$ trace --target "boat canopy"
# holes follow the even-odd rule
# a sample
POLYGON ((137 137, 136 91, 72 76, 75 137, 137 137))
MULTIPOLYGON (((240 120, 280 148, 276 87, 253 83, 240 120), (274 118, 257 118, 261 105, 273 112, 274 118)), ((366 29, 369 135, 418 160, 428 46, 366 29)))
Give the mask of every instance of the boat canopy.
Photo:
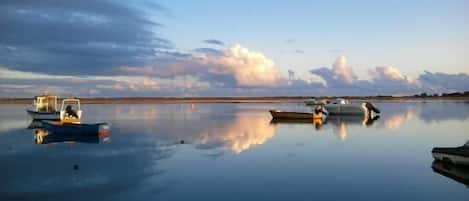
POLYGON ((35 98, 33 104, 38 112, 39 111, 53 112, 57 110, 57 96, 48 95, 44 95, 42 96, 35 96, 35 98))
POLYGON ((64 99, 62 100, 62 104, 60 112, 60 118, 61 122, 74 123, 79 123, 81 119, 82 113, 80 106, 80 102, 79 99, 75 99, 69 98, 71 99, 64 99))
POLYGON ((80 100, 78 99, 70 98, 66 98, 68 99, 63 99, 62 102, 62 106, 61 110, 64 110, 66 105, 67 107, 68 105, 72 106, 76 106, 77 108, 75 109, 79 110, 81 109, 80 106, 80 100))

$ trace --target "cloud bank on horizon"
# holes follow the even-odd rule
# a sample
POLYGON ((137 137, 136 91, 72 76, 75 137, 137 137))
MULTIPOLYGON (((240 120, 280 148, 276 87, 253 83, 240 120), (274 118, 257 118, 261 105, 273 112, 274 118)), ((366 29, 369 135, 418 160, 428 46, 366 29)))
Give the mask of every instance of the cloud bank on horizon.
POLYGON ((456 74, 424 72, 415 78, 403 74, 398 68, 391 66, 379 66, 368 69, 369 79, 358 78, 345 56, 338 57, 331 67, 312 68, 307 75, 296 77, 297 73, 292 69, 287 72, 282 72, 273 59, 258 51, 252 50, 241 44, 228 45, 224 41, 212 38, 201 41, 204 46, 189 50, 182 50, 176 47, 173 42, 161 36, 160 31, 163 25, 148 17, 149 12, 164 12, 165 8, 157 4, 127 5, 112 1, 102 1, 58 2, 52 1, 5 1, 0 4, 0 68, 0 97, 26 97, 40 93, 53 93, 65 96, 71 95, 76 96, 246 96, 307 95, 400 95, 424 92, 436 93, 469 90, 469 75, 464 73, 456 74))

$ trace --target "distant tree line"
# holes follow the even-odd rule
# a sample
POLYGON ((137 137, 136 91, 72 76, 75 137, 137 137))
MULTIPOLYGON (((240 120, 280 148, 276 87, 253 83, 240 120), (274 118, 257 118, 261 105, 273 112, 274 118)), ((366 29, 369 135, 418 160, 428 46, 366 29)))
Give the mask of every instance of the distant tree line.
POLYGON ((439 93, 441 94, 435 93, 432 94, 428 93, 423 93, 412 95, 415 97, 447 97, 469 97, 469 91, 465 91, 463 92, 444 93, 439 93))

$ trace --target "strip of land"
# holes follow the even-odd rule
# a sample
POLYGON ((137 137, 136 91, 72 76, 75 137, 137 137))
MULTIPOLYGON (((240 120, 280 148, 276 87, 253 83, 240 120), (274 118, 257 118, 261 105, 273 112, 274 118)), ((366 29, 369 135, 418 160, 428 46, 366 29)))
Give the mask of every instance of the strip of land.
MULTIPOLYGON (((118 97, 106 98, 102 97, 84 98, 79 98, 82 104, 135 104, 178 103, 271 103, 294 102, 302 102, 307 99, 314 98, 318 100, 324 99, 333 100, 340 97, 330 97, 332 96, 324 97, 300 96, 277 96, 273 97, 118 97)), ((458 101, 469 102, 469 96, 461 96, 457 97, 449 96, 430 96, 426 97, 404 96, 395 97, 393 96, 342 96, 339 98, 345 98, 354 101, 371 101, 376 102, 399 101, 421 101, 444 100, 458 101)), ((31 104, 33 100, 32 98, 0 98, 0 104, 31 104)), ((61 99, 59 99, 60 103, 61 99)))

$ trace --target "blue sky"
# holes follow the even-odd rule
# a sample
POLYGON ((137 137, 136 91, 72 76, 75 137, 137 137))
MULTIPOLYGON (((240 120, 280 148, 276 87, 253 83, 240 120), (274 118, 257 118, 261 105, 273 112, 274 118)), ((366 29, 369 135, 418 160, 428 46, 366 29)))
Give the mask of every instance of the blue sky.
POLYGON ((468 1, 249 1, 127 1, 123 2, 107 1, 93 1, 67 2, 52 0, 37 1, 26 0, 22 1, 1 1, 0 6, 0 24, 3 28, 0 39, 0 97, 27 96, 44 92, 84 96, 193 96, 216 95, 342 95, 410 94, 424 91, 437 93, 450 91, 469 90, 469 68, 467 60, 468 34, 467 18, 468 1))
POLYGON ((392 65, 402 68, 404 72, 415 76, 426 70, 452 72, 450 73, 464 72, 468 73, 467 61, 464 57, 465 49, 469 44, 467 38, 469 32, 466 23, 467 2, 463 1, 301 1, 201 1, 190 5, 185 1, 162 1, 161 3, 171 10, 172 16, 163 20, 168 26, 164 31, 165 35, 177 44, 179 48, 188 49, 200 46, 199 41, 206 38, 216 38, 229 43, 238 43, 260 51, 272 58, 283 69, 291 68, 306 71, 313 67, 329 65, 337 56, 346 55, 357 71, 378 65, 392 65), (296 49, 304 51, 304 54, 295 54, 296 49))

